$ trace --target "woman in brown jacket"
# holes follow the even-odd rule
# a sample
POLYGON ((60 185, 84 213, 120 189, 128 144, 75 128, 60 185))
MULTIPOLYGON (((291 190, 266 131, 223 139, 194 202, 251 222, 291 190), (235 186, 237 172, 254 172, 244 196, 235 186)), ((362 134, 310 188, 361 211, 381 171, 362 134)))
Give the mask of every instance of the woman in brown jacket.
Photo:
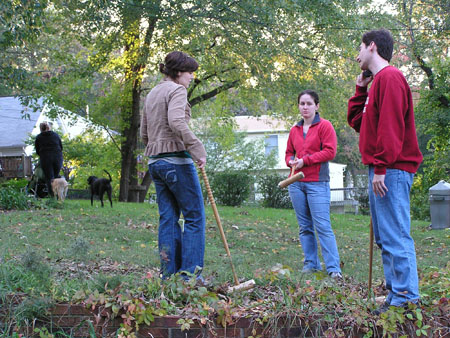
POLYGON ((146 145, 145 155, 149 157, 149 171, 155 184, 160 220, 158 238, 161 266, 163 279, 180 271, 186 279, 190 278, 184 272, 195 274, 199 280, 203 265, 205 242, 205 216, 203 198, 199 181, 194 162, 201 168, 206 164, 206 152, 203 145, 190 129, 188 125, 191 115, 190 106, 187 99, 187 89, 193 78, 193 73, 198 67, 196 60, 182 52, 175 51, 168 54, 165 59, 165 64, 160 64, 160 72, 165 75, 164 79, 150 91, 146 98, 141 123, 141 137, 146 145), (182 212, 184 219, 184 226, 180 225, 179 220, 182 212))

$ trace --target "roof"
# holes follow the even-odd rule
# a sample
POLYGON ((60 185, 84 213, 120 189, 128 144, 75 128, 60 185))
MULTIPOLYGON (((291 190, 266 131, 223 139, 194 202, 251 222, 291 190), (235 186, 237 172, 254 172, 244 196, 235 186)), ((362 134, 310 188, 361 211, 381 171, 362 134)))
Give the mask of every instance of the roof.
MULTIPOLYGON (((95 126, 85 118, 78 116, 75 120, 69 117, 62 115, 58 115, 55 119, 47 117, 48 108, 45 104, 41 110, 33 111, 33 109, 22 105, 19 98, 11 97, 0 97, 0 149, 7 150, 15 149, 17 151, 24 151, 28 156, 34 151, 34 147, 25 144, 31 135, 36 135, 40 133, 39 127, 39 123, 46 121, 52 123, 52 129, 65 135, 71 138, 81 134, 88 129, 95 129, 101 132, 104 138, 109 138, 108 132, 95 126), (24 114, 28 114, 29 118, 23 118, 24 114)), ((109 133, 117 134, 117 133, 109 129, 109 133)), ((43 100, 39 100, 38 103, 41 104, 43 100)))
POLYGON ((285 121, 278 119, 265 115, 257 117, 253 116, 236 116, 235 119, 238 127, 238 131, 245 131, 249 133, 253 133, 276 132, 276 131, 283 132, 287 132, 291 129, 292 125, 285 121))
POLYGON ((25 147, 25 142, 29 137, 36 125, 38 119, 41 114, 41 111, 34 112, 33 109, 22 105, 19 98, 11 97, 0 97, 0 147, 25 147), (29 115, 29 119, 24 117, 23 111, 24 112, 29 115))

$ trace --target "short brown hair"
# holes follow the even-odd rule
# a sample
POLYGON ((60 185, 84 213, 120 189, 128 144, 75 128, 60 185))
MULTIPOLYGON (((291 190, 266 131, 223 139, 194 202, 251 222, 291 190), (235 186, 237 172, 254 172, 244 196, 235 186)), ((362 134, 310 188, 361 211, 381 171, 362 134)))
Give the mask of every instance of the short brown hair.
POLYGON ((366 47, 373 41, 377 47, 377 51, 378 55, 387 61, 390 62, 393 52, 393 46, 394 42, 391 34, 389 30, 383 29, 374 30, 367 32, 363 35, 362 40, 366 47))
POLYGON ((199 65, 195 59, 189 56, 185 53, 180 51, 174 51, 170 53, 165 57, 165 63, 159 64, 160 72, 168 76, 174 80, 178 78, 178 72, 193 72, 198 69, 199 65))

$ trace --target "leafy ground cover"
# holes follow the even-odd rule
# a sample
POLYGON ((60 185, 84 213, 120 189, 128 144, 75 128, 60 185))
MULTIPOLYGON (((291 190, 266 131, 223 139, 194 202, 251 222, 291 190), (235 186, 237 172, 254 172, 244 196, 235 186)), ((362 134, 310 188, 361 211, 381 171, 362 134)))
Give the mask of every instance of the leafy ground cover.
MULTIPOLYGON (((0 250, 3 262, 12 259, 26 259, 27 255, 33 252, 52 267, 61 282, 66 276, 73 280, 79 274, 81 281, 95 278, 95 272, 105 275, 112 273, 125 277, 135 272, 141 274, 149 270, 158 269, 159 257, 157 249, 157 237, 158 219, 157 206, 153 204, 117 203, 111 208, 91 207, 88 200, 68 200, 62 209, 47 209, 24 211, 14 211, 0 214, 0 250)), ((219 207, 219 211, 239 277, 246 279, 253 278, 255 273, 269 269, 277 264, 288 265, 294 278, 300 278, 303 256, 298 237, 298 227, 292 210, 251 207, 219 207)), ((332 219, 343 267, 343 273, 358 282, 368 281, 369 217, 360 215, 343 215, 333 214, 332 219)), ((427 222, 413 221, 413 234, 416 244, 419 269, 425 271, 432 266, 443 268, 449 260, 450 230, 430 230, 427 222)), ((204 275, 213 277, 215 282, 220 283, 232 280, 230 269, 212 212, 207 208, 206 250, 204 275)), ((379 251, 375 246, 374 259, 374 282, 381 282, 383 275, 379 251)))
MULTIPOLYGON (((450 270, 448 250, 450 243, 450 230, 430 230, 427 222, 413 222, 413 235, 416 245, 424 308, 390 313, 381 318, 373 318, 368 312, 376 305, 367 299, 369 217, 360 215, 331 215, 341 257, 344 281, 339 283, 333 282, 323 274, 305 275, 300 272, 303 258, 298 239, 298 228, 293 211, 245 206, 241 207, 218 207, 238 275, 243 280, 256 279, 257 287, 249 293, 228 296, 222 291, 232 279, 228 260, 222 245, 212 212, 207 208, 206 250, 204 275, 211 282, 207 288, 186 284, 175 278, 163 283, 158 278, 159 257, 157 247, 158 212, 156 204, 115 203, 114 208, 90 207, 90 201, 78 200, 67 200, 63 207, 3 212, 0 217, 0 296, 13 292, 23 292, 33 299, 31 309, 22 309, 23 319, 48 305, 45 300, 56 301, 83 301, 91 305, 108 307, 117 313, 123 311, 138 321, 149 322, 154 315, 177 314, 186 319, 180 325, 189 326, 189 320, 196 319, 207 324, 211 318, 225 324, 240 316, 254 316, 271 327, 276 327, 277 318, 290 318, 312 324, 320 318, 328 324, 322 329, 321 334, 330 328, 332 335, 343 333, 354 325, 361 327, 368 336, 380 332, 386 335, 417 330, 416 335, 426 335, 432 327, 448 331, 448 316, 450 292, 450 270), (155 304, 150 307, 142 305, 155 304)), ((385 294, 379 250, 375 248, 373 282, 376 297, 385 294)), ((133 325, 124 320, 123 335, 131 332, 133 325)))

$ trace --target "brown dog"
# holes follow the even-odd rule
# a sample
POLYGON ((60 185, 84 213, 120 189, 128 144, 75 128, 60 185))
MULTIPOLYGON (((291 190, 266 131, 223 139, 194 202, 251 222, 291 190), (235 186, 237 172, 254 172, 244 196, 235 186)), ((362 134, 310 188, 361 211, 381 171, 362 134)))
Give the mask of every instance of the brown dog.
POLYGON ((56 178, 52 180, 51 184, 54 195, 56 196, 58 200, 63 201, 67 195, 67 193, 69 185, 65 179, 66 178, 56 178))

